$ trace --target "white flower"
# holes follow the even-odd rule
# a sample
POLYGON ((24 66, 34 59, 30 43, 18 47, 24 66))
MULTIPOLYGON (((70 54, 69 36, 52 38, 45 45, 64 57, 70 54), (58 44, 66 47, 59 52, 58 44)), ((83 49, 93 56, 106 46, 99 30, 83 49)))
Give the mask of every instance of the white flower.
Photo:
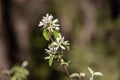
POLYGON ((65 46, 69 45, 68 41, 64 41, 64 37, 61 36, 61 34, 58 38, 57 37, 55 42, 52 42, 52 46, 56 46, 56 50, 58 50, 59 47, 64 50, 67 48, 65 46))
POLYGON ((54 54, 56 50, 56 47, 50 46, 48 46, 48 49, 45 49, 46 53, 51 54, 51 53, 54 54))
POLYGON ((64 45, 69 45, 68 41, 64 41, 63 44, 64 45))
POLYGON ((45 17, 44 15, 42 21, 40 21, 39 26, 43 28, 47 28, 48 30, 53 32, 53 29, 58 30, 59 30, 59 26, 61 26, 57 23, 59 22, 58 19, 53 19, 53 16, 48 14, 47 13, 45 17))

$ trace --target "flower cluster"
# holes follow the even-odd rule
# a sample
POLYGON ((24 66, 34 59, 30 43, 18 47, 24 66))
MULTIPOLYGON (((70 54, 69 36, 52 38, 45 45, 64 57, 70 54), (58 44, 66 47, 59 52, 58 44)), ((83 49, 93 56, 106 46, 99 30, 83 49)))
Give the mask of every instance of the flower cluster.
POLYGON ((62 56, 63 51, 67 49, 68 51, 69 49, 69 44, 70 46, 69 42, 64 40, 64 36, 63 38, 61 34, 59 31, 60 27, 59 29, 60 24, 59 26, 58 21, 59 23, 58 19, 53 19, 53 16, 48 14, 45 14, 47 15, 43 17, 42 21, 40 21, 39 26, 42 27, 43 31, 43 35, 44 37, 47 41, 51 41, 52 42, 48 45, 48 49, 45 49, 46 53, 50 54, 49 55, 48 57, 45 57, 45 59, 49 59, 49 64, 50 66, 54 58, 56 58, 61 61, 61 64, 65 64, 68 65, 68 63, 65 63, 64 60, 63 61, 61 54, 62 56), (58 53, 59 51, 59 55, 58 53))
POLYGON ((46 50, 46 53, 50 54, 49 53, 55 53, 58 49, 65 50, 65 49, 69 50, 69 47, 68 46, 71 45, 68 43, 68 41, 64 41, 64 37, 61 37, 61 36, 60 37, 56 38, 56 41, 53 42, 48 46, 48 49, 45 49, 46 50), (49 50, 48 50, 49 49, 49 50))
POLYGON ((69 41, 65 41, 64 37, 63 37, 59 31, 60 28, 58 27, 61 26, 57 23, 59 22, 58 19, 53 19, 53 16, 48 14, 45 14, 47 15, 43 17, 42 21, 40 21, 39 25, 43 30, 43 36, 45 39, 46 40, 52 42, 48 45, 48 49, 45 49, 45 50, 48 55, 48 56, 44 58, 49 60, 49 66, 51 66, 53 62, 54 59, 58 61, 60 64, 61 65, 63 66, 67 74, 70 79, 70 80, 74 80, 71 78, 76 77, 80 79, 78 80, 93 80, 94 78, 94 76, 102 76, 103 74, 99 72, 95 72, 90 68, 88 66, 88 69, 91 75, 91 77, 87 77, 85 73, 81 73, 77 74, 79 73, 74 73, 70 75, 70 73, 68 69, 66 68, 70 65, 68 64, 72 61, 65 62, 63 58, 63 51, 68 50, 69 50, 69 45, 70 47, 69 41))
POLYGON ((61 26, 57 23, 59 22, 58 19, 52 19, 55 18, 51 15, 47 14, 46 15, 45 17, 44 15, 42 21, 40 21, 39 26, 42 27, 43 25, 43 28, 47 28, 49 31, 53 32, 53 29, 58 30, 59 30, 59 26, 61 26))

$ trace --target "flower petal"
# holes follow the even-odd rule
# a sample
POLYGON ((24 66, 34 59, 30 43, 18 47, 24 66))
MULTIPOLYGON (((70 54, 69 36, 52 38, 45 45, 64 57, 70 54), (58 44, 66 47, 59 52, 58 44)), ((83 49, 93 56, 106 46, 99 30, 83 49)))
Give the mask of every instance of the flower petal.
POLYGON ((49 17, 49 14, 47 12, 46 17, 49 17))
POLYGON ((53 24, 60 22, 57 20, 59 19, 55 19, 54 21, 53 19, 53 24))
POLYGON ((49 21, 52 21, 53 17, 51 14, 48 18, 49 21))
POLYGON ((59 47, 57 47, 59 46, 55 47, 56 52, 57 51, 59 47))
POLYGON ((52 45, 57 45, 57 43, 55 42, 53 42, 52 45))
POLYGON ((61 45, 60 46, 64 51, 65 49, 65 47, 61 45))
POLYGON ((59 27, 55 27, 56 31, 57 30, 61 29, 59 27))
POLYGON ((39 25, 37 26, 43 26, 44 24, 44 23, 40 21, 39 25))
POLYGON ((52 24, 55 26, 61 26, 58 24, 52 24))

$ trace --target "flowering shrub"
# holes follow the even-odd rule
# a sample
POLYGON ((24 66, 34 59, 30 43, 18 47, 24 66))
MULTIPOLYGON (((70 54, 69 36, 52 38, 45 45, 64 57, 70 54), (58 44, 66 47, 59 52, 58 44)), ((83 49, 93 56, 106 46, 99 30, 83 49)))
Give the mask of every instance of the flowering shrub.
POLYGON ((52 66, 52 64, 54 61, 55 60, 59 62, 61 66, 63 66, 65 71, 66 71, 67 74, 70 80, 73 80, 74 77, 76 77, 80 79, 81 80, 93 80, 94 78, 94 76, 102 76, 103 74, 99 72, 95 72, 90 68, 88 67, 89 72, 91 73, 91 77, 86 76, 86 74, 84 73, 79 73, 81 74, 75 73, 70 74, 69 69, 68 71, 69 63, 72 61, 65 62, 64 57, 63 59, 64 54, 63 54, 65 50, 69 50, 69 45, 70 47, 69 41, 65 41, 63 36, 62 35, 59 30, 60 30, 59 25, 60 27, 59 20, 57 19, 53 19, 55 18, 51 15, 47 14, 46 15, 45 17, 44 15, 42 21, 40 21, 39 26, 43 31, 43 36, 45 39, 46 40, 50 42, 49 46, 48 44, 48 49, 45 49, 45 50, 48 55, 48 56, 44 58, 49 60, 48 63, 49 61, 49 66, 52 66))
MULTIPOLYGON (((73 78, 78 78, 80 80, 94 80, 94 76, 103 76, 103 74, 99 72, 95 72, 90 68, 88 66, 88 71, 90 72, 91 76, 89 77, 84 73, 83 72, 79 73, 74 73, 70 74, 69 69, 68 71, 69 63, 72 61, 68 61, 66 62, 63 57, 65 55, 63 54, 65 50, 69 51, 69 47, 70 47, 69 41, 66 41, 62 35, 59 30, 60 30, 59 25, 60 27, 59 22, 59 20, 58 19, 54 19, 52 15, 46 14, 45 18, 44 16, 42 20, 43 21, 40 21, 39 25, 43 31, 43 36, 45 39, 46 40, 50 42, 52 42, 48 45, 48 49, 45 49, 45 50, 48 55, 48 56, 44 58, 49 60, 48 63, 49 61, 49 66, 52 66, 52 64, 54 61, 55 59, 59 64, 60 62, 61 67, 62 65, 64 69, 68 76, 70 80, 73 80, 73 78)), ((21 66, 14 66, 9 70, 5 70, 5 74, 6 72, 9 76, 10 74, 10 80, 26 80, 28 75, 29 75, 29 71, 26 68, 26 67, 28 64, 27 60, 26 62, 25 60, 21 66)))
POLYGON ((28 75, 29 75, 29 72, 26 68, 26 67, 28 64, 28 62, 26 61, 24 61, 21 66, 17 65, 12 67, 10 70, 5 70, 4 72, 10 76, 10 80, 26 80, 28 75))
POLYGON ((57 59, 59 63, 60 61, 61 65, 63 65, 67 64, 68 66, 68 63, 64 62, 64 59, 62 58, 63 54, 63 51, 67 49, 68 51, 69 49, 69 44, 70 46, 69 42, 64 40, 64 36, 63 38, 61 34, 59 31, 60 28, 57 26, 61 26, 57 23, 59 22, 58 19, 53 19, 53 16, 48 14, 47 13, 45 17, 43 17, 42 22, 41 20, 39 26, 41 27, 43 31, 43 35, 44 37, 47 41, 51 41, 52 42, 48 45, 48 49, 45 49, 46 53, 48 53, 48 57, 45 57, 45 59, 49 59, 49 66, 51 66, 53 61, 53 59, 57 59))

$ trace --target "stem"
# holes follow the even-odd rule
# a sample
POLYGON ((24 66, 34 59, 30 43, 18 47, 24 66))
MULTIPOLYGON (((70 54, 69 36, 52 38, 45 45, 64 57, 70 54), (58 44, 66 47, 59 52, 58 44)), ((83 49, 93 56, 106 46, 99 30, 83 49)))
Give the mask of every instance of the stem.
POLYGON ((51 36, 53 34, 51 32, 47 33, 49 34, 49 37, 52 43, 54 41, 51 36))
MULTIPOLYGON (((66 65, 63 65, 63 67, 66 73, 66 72, 70 80, 73 80, 72 77, 70 77, 70 73, 66 65)), ((49 34, 50 36, 49 36, 52 43, 54 40, 52 39, 52 37, 51 37, 51 32, 49 32, 49 34)), ((58 58, 59 59, 59 61, 61 61, 60 58, 58 58)), ((55 51, 55 52, 57 52, 55 51)), ((61 62, 60 62, 61 63, 61 62)))
POLYGON ((67 74, 70 80, 74 80, 70 77, 70 73, 66 65, 63 65, 63 67, 67 74))

